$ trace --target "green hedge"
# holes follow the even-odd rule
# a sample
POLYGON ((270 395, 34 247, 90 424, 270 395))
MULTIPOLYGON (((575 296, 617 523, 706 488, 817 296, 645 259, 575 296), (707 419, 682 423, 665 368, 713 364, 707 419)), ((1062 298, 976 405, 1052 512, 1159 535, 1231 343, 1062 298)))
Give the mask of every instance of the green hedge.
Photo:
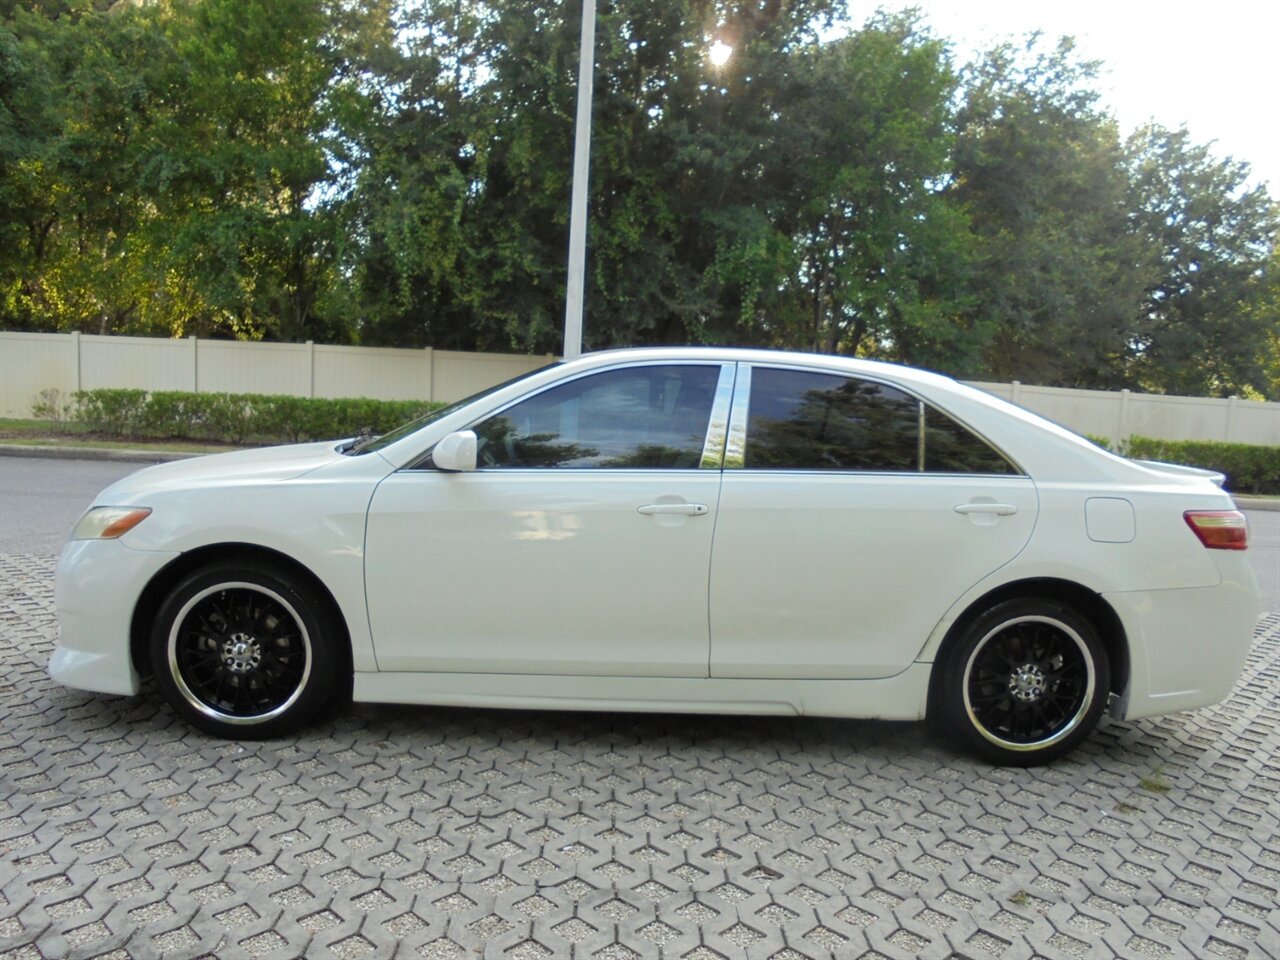
POLYGON ((1224 473, 1227 477, 1226 489, 1239 494, 1265 494, 1280 495, 1280 447, 1248 444, 1200 441, 1173 441, 1134 436, 1125 444, 1124 455, 1134 459, 1159 461, 1209 469, 1224 473))
POLYGON ((362 398, 325 399, 275 395, 200 393, 119 389, 99 389, 75 392, 71 418, 95 432, 127 439, 150 438, 209 440, 232 442, 296 442, 352 437, 365 428, 378 435, 443 405, 424 401, 385 401, 362 398))

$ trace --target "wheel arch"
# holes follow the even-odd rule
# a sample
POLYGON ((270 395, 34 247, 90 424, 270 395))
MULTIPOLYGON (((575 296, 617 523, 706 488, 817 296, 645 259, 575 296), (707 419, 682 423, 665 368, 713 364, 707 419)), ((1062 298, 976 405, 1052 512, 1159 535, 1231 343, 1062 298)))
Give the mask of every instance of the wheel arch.
POLYGON ((155 574, 141 593, 134 609, 130 625, 130 656, 134 667, 141 676, 151 675, 152 669, 148 651, 152 625, 162 603, 179 581, 197 569, 219 561, 262 561, 285 573, 297 577, 311 587, 329 608, 327 612, 342 634, 338 646, 344 658, 339 667, 347 685, 352 681, 352 656, 350 632, 342 609, 325 583, 306 566, 287 554, 256 544, 231 542, 203 546, 183 553, 155 574))
POLYGON ((1110 604, 1098 593, 1073 581, 1054 578, 1033 578, 1003 584, 973 601, 949 628, 938 649, 930 677, 927 712, 934 713, 941 682, 941 666, 946 660, 947 652, 972 622, 986 610, 1003 601, 1022 598, 1044 598, 1054 600, 1071 607, 1090 620, 1098 631, 1108 658, 1111 673, 1110 694, 1122 694, 1128 685, 1130 666, 1129 645, 1121 620, 1110 604))

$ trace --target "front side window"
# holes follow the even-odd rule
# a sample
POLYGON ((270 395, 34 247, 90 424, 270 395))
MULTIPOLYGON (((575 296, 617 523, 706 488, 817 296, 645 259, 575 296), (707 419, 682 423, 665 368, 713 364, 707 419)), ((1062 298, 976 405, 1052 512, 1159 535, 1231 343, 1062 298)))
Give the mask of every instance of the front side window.
POLYGON ((720 370, 716 365, 660 365, 611 370, 583 377, 550 389, 518 403, 476 425, 480 469, 579 468, 623 468, 690 469, 699 467, 720 370))
POLYGON ((523 380, 545 372, 547 368, 543 367, 520 374, 507 380, 486 388, 472 395, 443 407, 402 425, 383 435, 353 442, 341 451, 348 455, 358 455, 383 449, 430 424, 438 421, 485 397, 511 386, 523 380))
POLYGON ((896 387, 835 374, 756 367, 752 372, 744 461, 747 469, 836 470, 847 471, 1011 474, 1017 472, 997 450, 950 417, 896 387))

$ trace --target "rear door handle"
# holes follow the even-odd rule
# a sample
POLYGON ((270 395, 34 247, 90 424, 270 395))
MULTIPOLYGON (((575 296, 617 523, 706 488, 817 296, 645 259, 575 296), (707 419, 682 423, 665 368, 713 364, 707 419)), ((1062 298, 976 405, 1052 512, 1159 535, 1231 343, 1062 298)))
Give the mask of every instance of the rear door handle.
POLYGON ((647 516, 660 515, 701 516, 709 513, 709 508, 706 504, 696 503, 660 503, 644 505, 637 508, 639 513, 647 516))
POLYGON ((1009 516, 1017 513, 1017 507, 1011 504, 995 503, 968 503, 955 506, 954 511, 960 514, 991 514, 999 516, 1009 516))

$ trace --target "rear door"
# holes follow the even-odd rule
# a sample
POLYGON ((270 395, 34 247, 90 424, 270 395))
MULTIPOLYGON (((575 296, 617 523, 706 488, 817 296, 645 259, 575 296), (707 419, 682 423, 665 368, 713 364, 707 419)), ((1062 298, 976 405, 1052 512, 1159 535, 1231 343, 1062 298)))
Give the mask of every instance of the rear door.
POLYGON ((712 677, 871 678, 892 676, 909 666, 946 610, 973 585, 1018 554, 1028 540, 1036 519, 1037 497, 1033 482, 973 431, 892 384, 797 368, 743 365, 738 374, 718 516, 710 588, 712 677))

